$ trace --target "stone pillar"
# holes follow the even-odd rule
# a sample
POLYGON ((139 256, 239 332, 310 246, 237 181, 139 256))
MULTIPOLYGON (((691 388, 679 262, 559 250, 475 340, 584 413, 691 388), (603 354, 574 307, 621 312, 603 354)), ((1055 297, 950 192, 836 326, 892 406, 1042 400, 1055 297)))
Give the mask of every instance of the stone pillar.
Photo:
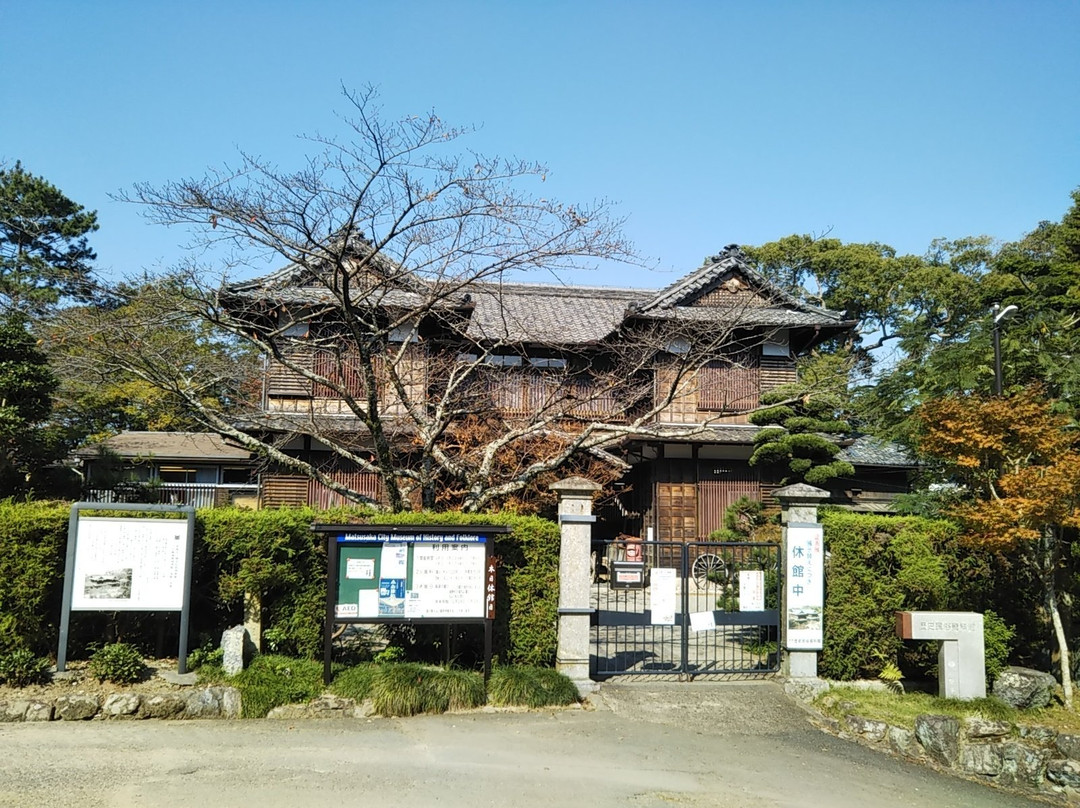
POLYGON ((556 662, 558 671, 569 677, 583 695, 596 688, 590 677, 590 620, 593 610, 590 604, 591 573, 590 564, 592 525, 595 521, 592 511, 592 499, 602 486, 582 477, 574 476, 551 484, 550 488, 559 495, 558 516, 561 534, 559 570, 558 633, 556 662))
MULTIPOLYGON (((788 552, 788 524, 816 524, 818 520, 818 507, 831 496, 828 491, 803 483, 798 483, 778 489, 774 493, 782 508, 783 539, 782 550, 786 571, 788 552)), ((781 644, 785 651, 783 657, 783 673, 790 678, 807 679, 816 679, 818 674, 817 670, 818 654, 817 650, 787 650, 788 637, 787 584, 784 585, 784 597, 781 604, 781 644)))

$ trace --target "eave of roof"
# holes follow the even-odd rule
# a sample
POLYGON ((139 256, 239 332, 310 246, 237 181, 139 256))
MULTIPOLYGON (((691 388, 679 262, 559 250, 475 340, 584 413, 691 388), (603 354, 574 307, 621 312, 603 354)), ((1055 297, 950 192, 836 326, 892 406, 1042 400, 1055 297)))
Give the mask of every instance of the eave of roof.
POLYGON ((108 438, 103 441, 76 450, 76 456, 87 459, 97 457, 102 449, 127 459, 140 458, 169 461, 240 462, 250 461, 252 457, 250 450, 232 444, 216 433, 129 431, 108 438))

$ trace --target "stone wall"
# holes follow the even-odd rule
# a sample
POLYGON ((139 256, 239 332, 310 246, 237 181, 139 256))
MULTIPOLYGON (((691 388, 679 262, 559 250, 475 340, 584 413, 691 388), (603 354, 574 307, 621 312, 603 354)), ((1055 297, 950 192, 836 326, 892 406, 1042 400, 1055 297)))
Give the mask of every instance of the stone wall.
POLYGON ((921 715, 916 718, 914 730, 894 726, 849 712, 841 721, 821 716, 819 722, 823 728, 841 737, 852 739, 881 750, 990 784, 1076 798, 1080 795, 1080 735, 1061 734, 1048 727, 1022 725, 976 718, 961 719, 943 715, 921 715))
POLYGON ((10 699, 0 702, 0 722, 147 719, 232 719, 241 717, 240 691, 231 687, 214 686, 159 694, 124 692, 105 695, 78 692, 49 698, 10 699))

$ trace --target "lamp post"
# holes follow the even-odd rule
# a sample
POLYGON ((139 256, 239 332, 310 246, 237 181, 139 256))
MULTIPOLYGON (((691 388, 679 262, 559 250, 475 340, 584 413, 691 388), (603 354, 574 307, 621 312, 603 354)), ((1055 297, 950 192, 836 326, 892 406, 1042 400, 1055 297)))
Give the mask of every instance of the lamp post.
POLYGON ((994 314, 992 328, 994 359, 994 394, 1000 397, 1003 393, 1002 368, 1001 359, 1000 334, 1000 322, 1018 311, 1017 305, 1009 305, 1002 309, 996 302, 991 309, 994 314))

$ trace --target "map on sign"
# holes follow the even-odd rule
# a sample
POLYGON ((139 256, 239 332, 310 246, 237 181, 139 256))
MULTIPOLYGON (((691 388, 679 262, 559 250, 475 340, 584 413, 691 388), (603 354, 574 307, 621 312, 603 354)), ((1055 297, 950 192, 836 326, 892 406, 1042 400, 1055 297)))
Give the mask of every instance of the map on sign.
POLYGON ((187 521, 178 519, 96 517, 79 519, 73 568, 71 609, 83 611, 160 610, 182 611, 184 602, 184 587, 187 561, 186 556, 187 521))

